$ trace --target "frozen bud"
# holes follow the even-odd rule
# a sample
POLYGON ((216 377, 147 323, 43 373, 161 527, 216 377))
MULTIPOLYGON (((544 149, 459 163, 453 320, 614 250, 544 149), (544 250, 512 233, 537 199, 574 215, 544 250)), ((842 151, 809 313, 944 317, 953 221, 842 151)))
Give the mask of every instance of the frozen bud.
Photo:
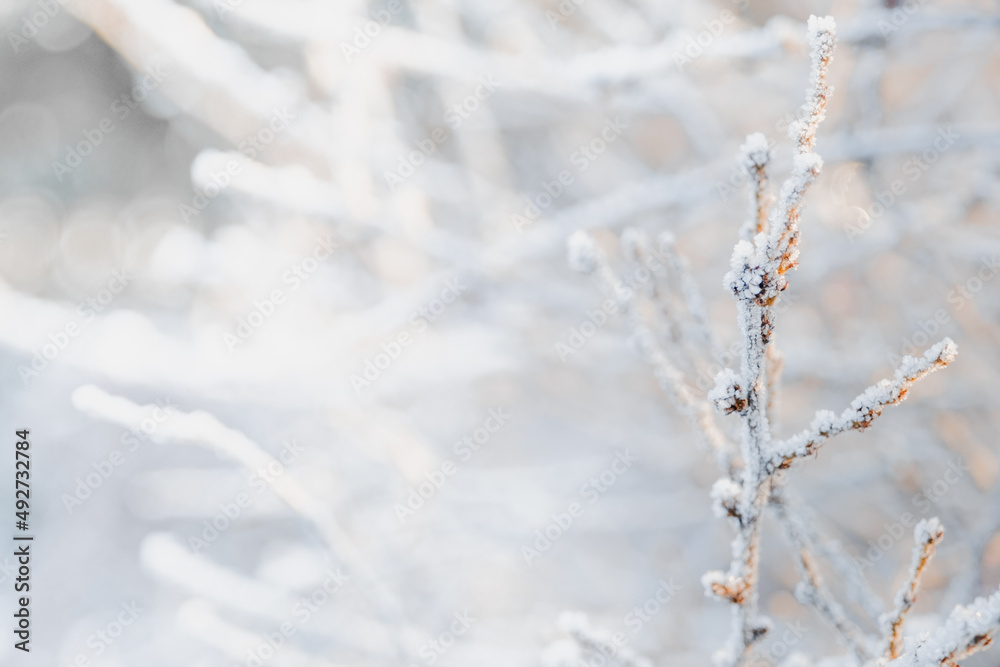
POLYGON ((746 141, 740 148, 740 165, 746 175, 750 175, 756 170, 765 166, 770 160, 773 154, 769 146, 765 135, 761 133, 755 133, 747 136, 746 141))
POLYGON ((582 230, 578 230, 571 235, 567 241, 568 261, 570 269, 582 273, 590 273, 595 270, 599 254, 599 249, 596 242, 590 234, 582 230))
POLYGON ((717 570, 713 570, 705 573, 701 578, 701 583, 704 588, 707 597, 715 597, 719 595, 718 590, 726 588, 727 576, 724 572, 717 570))
POLYGON ((718 479, 714 484, 711 491, 712 505, 715 515, 720 518, 728 516, 736 517, 739 515, 738 508, 739 499, 742 491, 740 485, 728 477, 718 479))
POLYGON ((718 409, 726 414, 737 412, 742 413, 747 405, 747 396, 741 385, 741 378, 731 369, 726 368, 716 375, 714 388, 708 393, 708 397, 718 409))
POLYGON ((936 516, 931 518, 922 520, 914 527, 914 539, 916 543, 925 545, 937 543, 943 538, 944 528, 936 516))
POLYGON ((832 16, 819 17, 812 15, 808 18, 807 27, 808 38, 811 50, 818 52, 819 57, 824 58, 828 58, 834 49, 836 42, 836 22, 832 16))

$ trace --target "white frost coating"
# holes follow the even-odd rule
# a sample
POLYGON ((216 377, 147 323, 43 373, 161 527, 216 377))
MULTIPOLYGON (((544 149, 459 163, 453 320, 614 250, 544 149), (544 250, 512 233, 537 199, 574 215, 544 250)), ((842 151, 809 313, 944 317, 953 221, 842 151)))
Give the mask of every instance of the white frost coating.
POLYGON ((742 388, 743 383, 739 375, 731 369, 727 368, 716 374, 715 385, 708 393, 708 399, 713 402, 718 409, 725 413, 740 412, 746 404, 746 393, 742 388))
POLYGON ((752 243, 745 240, 739 241, 734 248, 730 263, 731 270, 725 275, 723 285, 732 292, 738 300, 755 300, 762 292, 762 275, 768 262, 759 245, 762 240, 762 236, 757 236, 752 243))
POLYGON ((567 242, 568 264, 571 270, 585 274, 593 272, 597 263, 597 244, 590 234, 582 230, 578 230, 571 235, 567 242))
POLYGON ((754 133, 747 136, 745 143, 740 148, 740 164, 743 170, 747 175, 751 175, 756 168, 764 167, 772 158, 773 154, 766 137, 763 133, 754 133))
POLYGON ((905 357, 892 380, 884 379, 864 391, 838 417, 825 410, 818 413, 809 427, 800 433, 774 445, 771 460, 772 466, 779 466, 793 459, 810 455, 822 441, 846 430, 867 428, 886 406, 897 404, 904 399, 909 388, 915 381, 953 361, 958 353, 957 345, 949 338, 945 338, 927 350, 921 358, 905 357))
POLYGON ((799 151, 804 153, 811 151, 815 143, 815 134, 819 125, 825 117, 826 104, 833 90, 826 82, 826 75, 836 44, 836 25, 832 16, 822 17, 810 16, 807 27, 812 61, 809 85, 806 98, 801 110, 800 119, 789 125, 789 136, 798 142, 799 151))
POLYGON ((919 545, 938 541, 942 538, 944 529, 937 516, 931 518, 922 520, 914 527, 914 540, 919 545))
POLYGON ((943 625, 931 634, 929 638, 920 640, 901 657, 888 663, 885 667, 940 667, 945 660, 952 660, 952 664, 986 645, 995 634, 1000 624, 1000 589, 987 598, 977 598, 971 605, 955 607, 943 625))
POLYGON ((723 518, 730 515, 736 511, 742 491, 741 486, 728 477, 724 477, 717 480, 713 485, 711 493, 713 511, 716 517, 723 518))

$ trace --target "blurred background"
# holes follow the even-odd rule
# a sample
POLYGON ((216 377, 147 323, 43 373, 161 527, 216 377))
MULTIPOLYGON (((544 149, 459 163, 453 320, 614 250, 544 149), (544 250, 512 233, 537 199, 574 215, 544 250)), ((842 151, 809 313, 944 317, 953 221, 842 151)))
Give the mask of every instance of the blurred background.
MULTIPOLYGON (((843 436, 789 475, 790 486, 815 510, 814 523, 837 540, 887 602, 901 579, 913 539, 903 517, 940 517, 947 530, 910 628, 933 627, 935 615, 1000 585, 999 407, 1000 316, 1000 4, 991 1, 591 0, 337 0, 4 0, 0 10, 0 350, 3 425, 32 430, 33 635, 31 655, 0 645, 0 663, 28 665, 576 665, 582 658, 557 619, 564 610, 577 610, 659 666, 704 666, 729 633, 729 609, 704 597, 699 577, 728 565, 731 527, 712 516, 708 492, 718 473, 687 423, 662 395, 618 315, 592 327, 604 298, 591 280, 567 269, 565 239, 588 228, 619 262, 617 235, 626 227, 673 233, 702 290, 723 350, 737 341, 734 303, 721 284, 748 199, 735 156, 747 133, 761 131, 775 144, 774 183, 787 174, 792 148, 785 132, 802 102, 809 66, 804 22, 811 13, 836 17, 840 42, 830 74, 835 90, 816 148, 826 167, 807 198, 800 259, 776 327, 786 362, 778 435, 804 428, 819 407, 839 411, 909 354, 947 335, 960 345, 958 361, 922 382, 868 432, 843 436)), ((835 656, 845 652, 817 615, 794 600, 795 569, 780 529, 766 525, 761 604, 780 630, 762 646, 762 664, 778 664, 793 651, 835 656)), ((0 568, 6 610, 12 606, 13 557, 0 568)), ((690 381, 703 392, 718 367, 690 381)), ((996 651, 967 665, 996 664, 996 651)))

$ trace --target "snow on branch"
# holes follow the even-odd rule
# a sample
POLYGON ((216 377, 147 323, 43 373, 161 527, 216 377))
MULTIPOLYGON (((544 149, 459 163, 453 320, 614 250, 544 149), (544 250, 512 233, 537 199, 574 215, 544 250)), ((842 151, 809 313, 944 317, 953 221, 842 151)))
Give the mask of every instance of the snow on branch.
POLYGON ((749 194, 749 211, 747 219, 740 231, 740 238, 749 241, 756 235, 767 231, 768 214, 773 198, 769 191, 769 180, 766 167, 774 155, 763 133, 755 133, 747 136, 746 141, 740 148, 739 164, 742 171, 748 176, 751 187, 749 194))
POLYGON ((885 379, 867 389, 860 395, 838 416, 827 410, 817 412, 809 428, 794 436, 774 445, 770 456, 769 467, 773 470, 787 467, 794 459, 811 456, 824 441, 847 430, 864 430, 880 415, 885 407, 899 404, 906 396, 911 386, 920 379, 952 362, 957 356, 957 345, 948 337, 928 349, 920 359, 909 356, 904 357, 892 380, 885 379))
MULTIPOLYGON (((384 616, 402 624, 400 604, 393 594, 388 591, 352 539, 325 505, 296 480, 293 471, 286 470, 283 474, 270 476, 269 488, 294 511, 314 525, 337 559, 358 575, 371 591, 384 616)), ((255 442, 239 431, 226 426, 214 416, 205 411, 181 412, 172 410, 167 419, 159 423, 149 437, 155 442, 189 443, 204 446, 232 459, 250 471, 280 469, 280 462, 255 442)), ((138 424, 150 414, 154 405, 140 406, 125 398, 112 395, 93 385, 85 385, 76 389, 72 395, 73 406, 88 416, 131 428, 138 424)))
POLYGON ((979 598, 968 606, 956 606, 945 621, 944 625, 933 632, 929 638, 914 641, 915 645, 898 658, 887 663, 885 667, 958 667, 958 662, 990 645, 1000 625, 1000 589, 987 598, 979 598))
POLYGON ((836 43, 836 24, 832 17, 822 17, 810 16, 807 27, 812 60, 809 85, 806 98, 801 110, 800 118, 789 126, 789 135, 797 142, 800 153, 811 152, 815 144, 815 137, 818 126, 825 117, 825 109, 833 89, 827 84, 827 73, 836 43))
POLYGON ((903 624, 906 616, 914 605, 921 578, 935 551, 937 545, 943 538, 944 530, 937 517, 920 521, 915 527, 914 532, 915 543, 908 575, 895 598, 893 610, 880 619, 885 636, 883 654, 890 659, 900 658, 903 648, 903 624))

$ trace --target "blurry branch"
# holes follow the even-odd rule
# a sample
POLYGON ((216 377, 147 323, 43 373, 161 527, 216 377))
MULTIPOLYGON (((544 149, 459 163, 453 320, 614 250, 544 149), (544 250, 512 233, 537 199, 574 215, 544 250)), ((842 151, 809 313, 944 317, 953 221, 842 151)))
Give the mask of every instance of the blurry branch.
POLYGON ((579 231, 571 237, 569 244, 570 267, 582 273, 594 273, 601 289, 610 297, 616 300, 624 314, 643 357, 650 365, 663 391, 673 398, 677 406, 692 424, 715 457, 717 464, 724 470, 733 470, 734 463, 732 447, 716 423, 709 403, 703 398, 696 397, 691 391, 683 374, 668 357, 653 332, 645 322, 637 306, 635 290, 628 288, 611 267, 604 252, 589 235, 579 231))
POLYGON ((801 535, 801 543, 806 545, 810 551, 821 554, 846 585, 846 594, 849 599, 862 607, 870 619, 877 622, 885 611, 883 601, 876 595, 853 559, 838 542, 821 533, 817 526, 817 520, 812 514, 812 510, 803 506, 801 501, 787 487, 776 487, 772 492, 771 502, 783 527, 787 532, 791 523, 801 535))
POLYGON ((153 66, 163 68, 165 75, 159 89, 179 110, 196 118, 236 146, 264 126, 276 108, 303 109, 296 126, 305 136, 296 142, 296 149, 311 158, 310 162, 322 170, 328 164, 327 141, 321 139, 329 135, 330 115, 316 107, 307 105, 299 92, 278 76, 260 68, 238 44, 221 39, 207 27, 199 14, 170 0, 90 0, 86 3, 70 3, 66 9, 87 24, 139 71, 153 66))
MULTIPOLYGON (((292 471, 287 471, 283 474, 271 476, 270 489, 293 510, 316 527, 336 558, 352 573, 357 575, 374 595, 379 611, 385 618, 398 624, 403 623, 400 604, 384 586, 362 553, 326 507, 297 482, 292 471)), ((196 444, 206 447, 235 461, 251 472, 280 466, 279 462, 257 444, 238 431, 227 427, 209 413, 201 411, 186 413, 174 412, 169 420, 162 422, 150 436, 155 442, 172 442, 196 444)), ((153 406, 140 406, 124 398, 111 395, 92 385, 79 387, 72 395, 74 407, 91 417, 128 427, 141 423, 153 406)))
POLYGON ((870 641, 862 629, 849 618, 822 579, 815 556, 816 546, 810 536, 801 516, 789 511, 783 497, 782 489, 777 488, 772 492, 770 503, 793 548, 796 566, 801 578, 796 590, 796 597, 804 604, 814 607, 828 624, 837 632, 841 639, 848 647, 859 664, 864 664, 869 657, 868 645, 870 641))
POLYGON ((610 657, 623 667, 653 667, 653 663, 649 659, 637 654, 626 646, 620 646, 609 640, 605 633, 591 627, 588 620, 584 614, 576 612, 565 612, 560 616, 559 623, 563 630, 571 634, 580 646, 602 656, 610 657))

